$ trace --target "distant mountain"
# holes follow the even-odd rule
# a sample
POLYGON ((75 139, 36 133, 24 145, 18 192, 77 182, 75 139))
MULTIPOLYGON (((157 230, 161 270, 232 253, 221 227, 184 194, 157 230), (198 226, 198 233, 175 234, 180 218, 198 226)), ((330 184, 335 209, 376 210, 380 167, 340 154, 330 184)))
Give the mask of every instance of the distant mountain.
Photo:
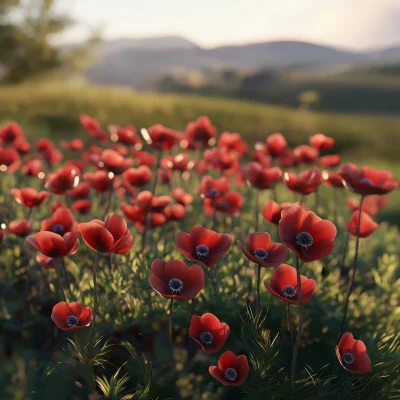
POLYGON ((102 42, 98 48, 96 54, 98 62, 87 71, 87 78, 94 83, 130 86, 139 88, 148 87, 163 76, 186 73, 196 71, 206 72, 218 69, 255 70, 262 68, 274 68, 295 66, 302 67, 334 66, 341 65, 364 64, 389 61, 393 62, 400 61, 400 48, 395 48, 372 52, 354 52, 321 45, 297 41, 276 41, 230 46, 224 46, 208 49, 203 49, 192 42, 180 37, 169 36, 165 37, 134 39, 121 39, 102 42))

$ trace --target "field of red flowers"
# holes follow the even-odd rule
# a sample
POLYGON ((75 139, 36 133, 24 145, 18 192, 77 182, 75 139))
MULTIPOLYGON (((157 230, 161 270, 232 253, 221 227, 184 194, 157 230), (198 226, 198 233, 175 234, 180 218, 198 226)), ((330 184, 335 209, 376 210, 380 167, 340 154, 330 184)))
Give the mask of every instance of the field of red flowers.
POLYGON ((335 150, 335 139, 319 133, 309 136, 309 142, 292 149, 282 133, 274 133, 251 147, 239 133, 219 132, 205 115, 187 124, 184 133, 159 124, 146 128, 112 125, 104 129, 96 119, 81 115, 82 131, 57 144, 46 138, 33 141, 15 121, 0 128, 0 166, 1 186, 0 227, 0 399, 249 399, 400 399, 400 281, 398 228, 376 218, 399 184, 389 171, 343 162, 335 150))

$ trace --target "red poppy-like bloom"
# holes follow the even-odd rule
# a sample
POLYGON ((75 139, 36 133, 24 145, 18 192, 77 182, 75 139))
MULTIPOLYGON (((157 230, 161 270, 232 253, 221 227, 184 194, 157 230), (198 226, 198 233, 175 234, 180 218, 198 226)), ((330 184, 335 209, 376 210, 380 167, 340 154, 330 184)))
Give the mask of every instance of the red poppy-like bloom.
POLYGON ((252 161, 244 170, 244 175, 251 184, 255 188, 260 190, 273 188, 277 183, 281 181, 282 177, 282 172, 279 168, 275 167, 271 168, 264 168, 258 163, 252 161))
POLYGON ((319 164, 323 166, 328 168, 330 167, 334 167, 340 164, 341 160, 341 157, 342 156, 334 154, 336 155, 327 155, 319 158, 319 164))
POLYGON ((207 197, 204 201, 204 210, 207 215, 214 215, 215 211, 219 211, 223 213, 228 213, 226 214, 237 216, 242 208, 244 203, 243 198, 241 194, 237 192, 228 192, 222 197, 213 200, 207 197))
POLYGON ((186 193, 184 189, 179 187, 172 190, 172 194, 176 201, 184 206, 192 204, 194 200, 193 196, 189 193, 186 193))
POLYGON ((67 141, 62 141, 61 144, 63 147, 65 149, 73 151, 78 151, 82 150, 84 146, 84 142, 80 139, 74 139, 69 142, 67 141))
POLYGON ((242 155, 246 154, 248 147, 247 143, 243 140, 240 134, 238 133, 223 132, 218 140, 218 146, 224 148, 228 151, 234 151, 241 155, 242 155))
POLYGON ((361 218, 359 234, 357 234, 357 230, 359 219, 359 212, 355 211, 352 216, 347 226, 349 234, 355 237, 365 238, 369 236, 377 230, 378 224, 372 219, 370 215, 365 212, 361 212, 361 218))
POLYGON ((110 133, 110 137, 112 142, 118 142, 127 145, 139 145, 134 147, 139 151, 141 147, 141 141, 137 133, 137 130, 135 126, 131 125, 125 126, 127 127, 123 127, 116 125, 108 125, 108 129, 110 133))
POLYGON ((242 384, 246 381, 250 368, 247 359, 245 355, 236 356, 232 351, 225 351, 220 357, 218 361, 218 366, 209 366, 209 373, 216 379, 225 386, 238 386, 242 384))
POLYGON ((222 148, 216 147, 211 149, 207 149, 204 153, 204 159, 206 163, 219 170, 236 169, 239 167, 238 154, 235 152, 228 152, 222 148))
POLYGON ((72 255, 76 253, 79 247, 79 232, 77 231, 66 233, 63 237, 53 232, 45 231, 41 231, 33 237, 27 237, 26 240, 28 244, 43 254, 51 258, 59 258, 72 255))
POLYGON ((212 230, 207 229, 196 224, 191 230, 190 233, 180 232, 176 234, 176 243, 174 246, 188 259, 194 261, 198 261, 210 267, 214 265, 229 249, 231 244, 231 237, 227 234, 220 234, 212 230))
POLYGON ((132 159, 127 159, 122 156, 116 151, 109 149, 105 149, 101 154, 98 164, 99 167, 118 175, 122 173, 134 164, 132 159))
POLYGON ((77 302, 73 302, 69 304, 65 302, 59 302, 54 306, 52 311, 51 318, 60 330, 71 332, 86 328, 90 325, 91 320, 92 316, 92 309, 88 306, 86 307, 81 304, 77 302))
POLYGON ((178 142, 180 139, 180 135, 174 130, 166 127, 160 124, 156 124, 148 128, 148 130, 142 132, 146 141, 151 147, 159 149, 164 151, 169 150, 179 143, 178 142))
POLYGON ((398 186, 398 182, 394 180, 391 173, 385 170, 376 170, 370 167, 365 166, 360 169, 355 165, 351 163, 346 163, 341 166, 338 173, 340 174, 345 182, 345 184, 348 189, 361 195, 386 194, 394 190, 398 186))
POLYGON ((125 254, 129 252, 133 246, 134 242, 133 236, 131 234, 130 236, 123 246, 119 248, 114 252, 117 254, 125 254))
POLYGON ((11 173, 17 171, 21 164, 21 162, 19 154, 16 150, 12 148, 8 148, 6 149, 0 148, 0 172, 6 172, 11 173))
POLYGON ((121 156, 126 157, 128 154, 128 150, 126 146, 122 144, 118 143, 116 143, 112 145, 111 149, 115 151, 121 155, 121 156))
POLYGON ((102 129, 99 122, 96 119, 84 114, 80 116, 80 121, 81 125, 85 128, 89 135, 96 138, 101 141, 105 141, 107 140, 107 136, 105 132, 102 129))
POLYGON ((204 352, 209 354, 218 352, 224 345, 230 333, 230 329, 228 325, 222 322, 212 313, 206 313, 201 316, 193 315, 191 319, 189 330, 189 334, 192 339, 199 344, 204 352))
POLYGON ((187 301, 193 299, 204 287, 204 270, 198 265, 193 265, 189 267, 183 262, 178 260, 173 260, 166 262, 160 259, 157 259, 152 262, 151 269, 151 274, 148 279, 150 286, 164 298, 182 301, 187 301))
POLYGON ((200 186, 197 190, 201 195, 207 198, 218 198, 223 196, 229 189, 229 181, 227 177, 222 177, 218 179, 214 179, 211 177, 207 176, 202 179, 200 186))
POLYGON ((146 210, 138 204, 134 204, 134 205, 123 202, 120 206, 121 212, 122 210, 124 214, 130 221, 135 222, 143 221, 145 217, 146 213, 146 210))
POLYGON ((45 188, 49 191, 56 194, 64 194, 68 191, 76 188, 79 182, 80 172, 76 167, 72 166, 66 166, 50 174, 46 177, 45 188))
POLYGON ((335 349, 337 358, 342 366, 348 371, 352 373, 358 374, 362 374, 367 373, 372 371, 371 366, 371 361, 367 353, 366 347, 364 343, 360 340, 355 340, 350 332, 346 332, 342 337, 339 342, 335 349))
POLYGON ((36 177, 43 171, 42 162, 40 159, 34 158, 29 160, 22 166, 21 170, 23 174, 29 176, 36 177))
POLYGON ((78 229, 87 246, 96 251, 106 253, 114 252, 122 247, 130 238, 131 234, 127 228, 127 224, 125 220, 117 214, 111 213, 107 218, 105 222, 96 219, 91 221, 92 222, 78 224, 78 229))
POLYGON ((294 154, 294 150, 289 148, 286 148, 280 156, 279 158, 279 162, 282 168, 283 167, 290 167, 294 166, 298 164, 298 160, 296 158, 294 154))
POLYGON ((38 192, 32 188, 23 188, 19 189, 14 187, 11 191, 12 195, 19 204, 22 204, 28 207, 39 207, 49 197, 49 193, 45 191, 38 192))
POLYGON ((344 186, 342 177, 338 174, 334 172, 330 171, 323 171, 322 173, 322 177, 324 181, 324 184, 328 187, 339 188, 343 188, 344 186))
POLYGON ((90 200, 85 199, 81 199, 74 202, 71 206, 72 209, 76 212, 82 215, 84 215, 90 212, 92 207, 92 204, 90 200))
POLYGON ((281 204, 279 204, 273 200, 269 200, 264 206, 261 212, 266 221, 272 224, 278 225, 281 218, 281 211, 286 208, 289 207, 294 204, 299 204, 297 203, 293 203, 285 202, 281 204))
POLYGON ((86 161, 79 159, 73 159, 65 161, 64 166, 73 166, 77 168, 81 173, 83 172, 86 166, 86 161))
POLYGON ((88 172, 83 175, 83 177, 96 192, 101 193, 108 192, 112 188, 114 177, 114 173, 101 170, 94 173, 90 173, 88 172))
MULTIPOLYGON (((388 204, 388 195, 369 195, 364 198, 362 205, 362 209, 361 211, 365 212, 371 216, 376 215, 380 209, 386 207, 388 204)), ((359 203, 360 203, 359 199, 352 198, 348 198, 347 201, 348 206, 352 212, 359 210, 359 203)))
POLYGON ((66 192, 66 195, 73 199, 85 199, 89 196, 90 186, 88 182, 83 181, 78 184, 76 188, 73 189, 66 192))
POLYGON ((310 262, 322 259, 331 253, 335 244, 334 240, 337 232, 335 226, 332 222, 319 218, 316 214, 311 211, 306 211, 301 207, 297 205, 293 205, 281 211, 281 219, 279 225, 279 232, 281 239, 296 255, 302 262, 310 262))
POLYGON ((179 171, 182 173, 193 168, 194 164, 194 162, 189 160, 189 157, 185 154, 176 154, 178 155, 164 157, 161 161, 160 165, 162 166, 160 167, 167 169, 171 169, 175 171, 179 171))
POLYGON ((0 126, 0 143, 2 142, 8 144, 13 144, 16 140, 18 138, 24 135, 21 127, 15 122, 11 122, 2 128, 0 126))
POLYGON ((296 176, 295 174, 291 173, 285 172, 283 176, 283 180, 289 190, 300 194, 307 195, 316 191, 319 186, 323 181, 322 174, 321 170, 315 167, 313 167, 302 172, 296 176))
POLYGON ((273 157, 278 157, 283 153, 287 146, 287 142, 283 135, 280 133, 275 133, 271 135, 266 139, 267 149, 268 154, 272 156, 273 157))
POLYGON ((262 165, 263 168, 270 168, 272 165, 272 158, 270 155, 266 154, 266 150, 260 150, 256 149, 252 154, 252 160, 262 165))
POLYGON ((10 222, 9 227, 9 229, 10 233, 20 237, 25 237, 30 233, 31 227, 31 226, 28 220, 24 219, 22 219, 22 220, 10 222))
POLYGON ((306 145, 300 145, 295 148, 293 153, 295 157, 299 163, 308 164, 312 164, 316 162, 318 158, 319 154, 318 150, 316 148, 306 145))
POLYGON ((152 167, 156 165, 157 159, 155 155, 149 152, 143 151, 133 151, 132 154, 136 159, 137 162, 139 166, 145 165, 151 168, 152 167))
POLYGON ((139 168, 130 168, 125 171, 122 175, 124 180, 129 184, 132 186, 143 186, 150 182, 152 178, 152 173, 149 167, 144 165, 142 166, 137 167, 139 168))
POLYGON ((14 145, 17 150, 19 154, 26 154, 29 152, 31 148, 31 145, 23 136, 19 137, 15 140, 14 145))
POLYGON ((318 133, 318 134, 313 135, 309 138, 309 142, 311 145, 313 147, 319 151, 323 151, 329 149, 334 145, 335 141, 333 138, 326 136, 322 133, 318 133))
POLYGON ((271 243, 271 237, 269 233, 265 232, 255 232, 248 234, 246 242, 246 248, 238 239, 237 243, 241 250, 248 259, 260 266, 267 267, 273 267, 279 265, 287 258, 288 252, 286 245, 279 243, 271 243))
POLYGON ((170 207, 165 209, 164 212, 165 217, 169 220, 173 221, 174 220, 180 220, 184 219, 186 215, 186 211, 183 205, 179 204, 175 204, 170 207))
POLYGON ((62 236, 66 233, 76 230, 77 224, 71 211, 66 205, 61 207, 57 208, 52 216, 46 219, 41 222, 41 231, 50 231, 58 234, 62 236))
POLYGON ((217 131, 215 127, 211 122, 207 116, 200 116, 197 120, 193 122, 189 122, 186 127, 186 131, 189 141, 193 142, 195 147, 201 146, 202 147, 209 145, 213 145, 215 143, 215 139, 217 131))
POLYGON ((45 255, 41 253, 37 253, 36 261, 45 269, 49 269, 54 268, 56 260, 54 259, 45 255))
MULTIPOLYGON (((297 273, 295 268, 286 264, 282 264, 274 270, 271 281, 271 285, 264 279, 264 285, 268 291, 269 291, 276 297, 283 302, 289 304, 298 304, 298 298, 297 273)), ((301 275, 302 303, 305 304, 309 303, 316 290, 316 281, 301 275)))

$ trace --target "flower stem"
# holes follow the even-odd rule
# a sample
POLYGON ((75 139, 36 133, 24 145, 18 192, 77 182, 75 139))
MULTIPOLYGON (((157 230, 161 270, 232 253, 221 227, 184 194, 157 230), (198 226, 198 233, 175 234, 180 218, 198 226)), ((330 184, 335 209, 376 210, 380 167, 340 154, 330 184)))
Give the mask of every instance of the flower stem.
POLYGON ((261 267, 262 266, 258 265, 257 276, 257 300, 256 307, 257 315, 260 311, 260 290, 261 272, 261 267))
POLYGON ((111 205, 113 197, 113 180, 112 180, 108 194, 103 216, 103 220, 105 220, 108 214, 111 207, 111 205))
POLYGON ((296 264, 297 280, 298 294, 299 316, 299 324, 297 333, 296 340, 293 350, 292 360, 291 367, 291 385, 292 391, 294 394, 295 375, 297 359, 298 352, 302 335, 304 318, 303 311, 302 287, 301 284, 300 261, 296 256, 296 264))
POLYGON ((292 350, 292 352, 294 348, 293 333, 292 321, 291 318, 290 305, 288 302, 286 306, 287 323, 287 327, 290 338, 292 350))
POLYGON ((97 300, 97 268, 99 256, 99 255, 98 251, 96 253, 93 264, 93 269, 92 273, 93 275, 94 295, 93 319, 92 323, 91 332, 91 341, 93 341, 94 340, 95 328, 97 312, 98 307, 97 300))
POLYGON ((57 261, 54 263, 56 272, 60 287, 60 290, 64 300, 64 302, 67 302, 67 300, 64 288, 61 277, 59 270, 58 264, 57 261))
POLYGON ((343 316, 340 328, 338 339, 339 340, 344 330, 346 323, 347 315, 348 311, 349 299, 351 295, 353 289, 356 272, 357 268, 358 254, 359 245, 360 231, 361 218, 362 206, 365 196, 363 195, 361 198, 359 206, 359 217, 357 225, 356 236, 355 251, 355 255, 351 271, 350 272, 351 274, 347 289, 345 302, 343 316))
POLYGON ((169 344, 172 345, 173 334, 172 325, 172 320, 173 302, 173 298, 170 299, 169 314, 169 344))
POLYGON ((336 226, 337 224, 337 189, 333 187, 332 189, 333 197, 333 221, 336 226))
POLYGON ((258 232, 259 228, 259 204, 260 198, 259 200, 260 195, 259 190, 256 190, 255 203, 255 231, 258 232))

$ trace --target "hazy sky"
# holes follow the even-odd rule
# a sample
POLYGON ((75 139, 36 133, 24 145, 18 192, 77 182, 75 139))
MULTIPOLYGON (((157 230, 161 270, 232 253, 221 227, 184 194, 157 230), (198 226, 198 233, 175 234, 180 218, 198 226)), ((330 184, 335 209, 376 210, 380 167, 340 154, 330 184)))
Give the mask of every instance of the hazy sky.
POLYGON ((105 38, 137 37, 167 35, 179 35, 208 47, 222 44, 281 39, 307 40, 315 42, 361 49, 400 44, 400 0, 220 0, 88 0, 61 0, 61 8, 68 10, 80 25, 68 31, 63 37, 62 41, 79 41, 90 28, 101 28, 105 38))

